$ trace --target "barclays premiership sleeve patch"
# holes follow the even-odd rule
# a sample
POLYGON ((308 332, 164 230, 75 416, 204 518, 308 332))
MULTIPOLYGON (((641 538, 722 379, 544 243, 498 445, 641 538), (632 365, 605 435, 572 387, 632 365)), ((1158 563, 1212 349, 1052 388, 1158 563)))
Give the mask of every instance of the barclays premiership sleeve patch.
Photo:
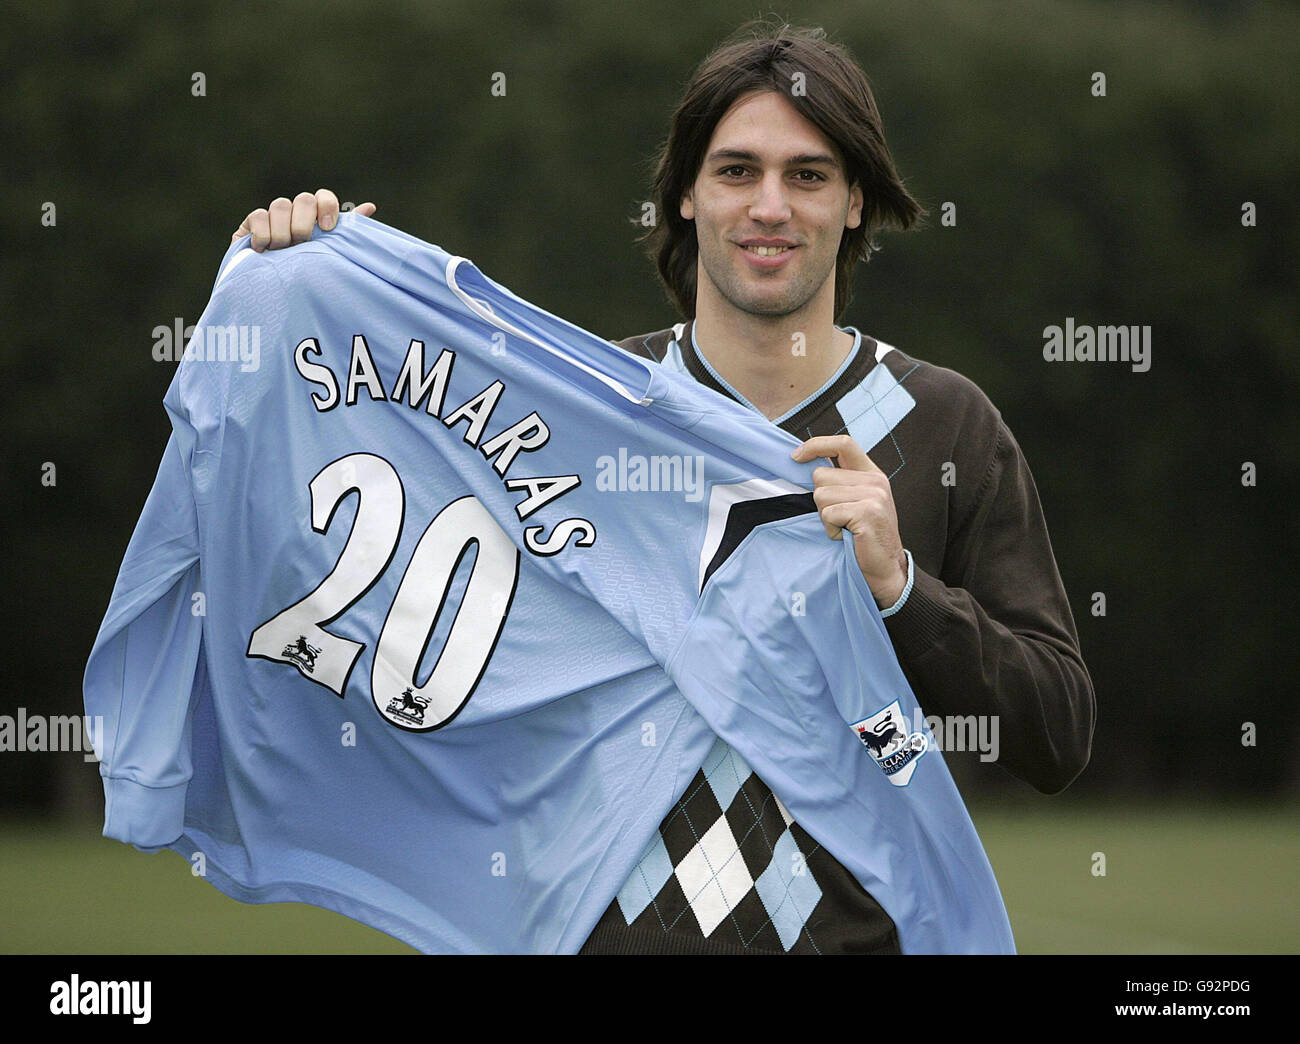
POLYGON ((920 759, 931 748, 923 727, 911 730, 899 701, 895 700, 874 714, 850 725, 858 737, 893 785, 901 787, 908 784, 920 759))

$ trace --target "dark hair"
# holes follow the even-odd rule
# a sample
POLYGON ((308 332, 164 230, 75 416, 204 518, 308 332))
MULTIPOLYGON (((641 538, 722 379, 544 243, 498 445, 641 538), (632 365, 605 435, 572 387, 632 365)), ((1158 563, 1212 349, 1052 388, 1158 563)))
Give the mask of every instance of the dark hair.
POLYGON ((716 125, 739 98, 758 89, 781 93, 838 148, 845 162, 848 185, 860 185, 863 195, 862 221, 856 229, 844 229, 836 262, 834 313, 837 321, 850 300, 852 267, 880 248, 874 237, 882 227, 910 228, 927 212, 906 192, 885 142, 882 122, 864 72, 842 46, 828 40, 822 28, 800 29, 784 24, 753 21, 744 25, 711 52, 697 68, 672 119, 670 131, 659 157, 653 183, 653 198, 659 218, 645 239, 672 301, 686 318, 695 315, 697 244, 694 222, 680 216, 680 202, 694 183, 716 125), (795 82, 802 82, 803 91, 792 91, 795 82))

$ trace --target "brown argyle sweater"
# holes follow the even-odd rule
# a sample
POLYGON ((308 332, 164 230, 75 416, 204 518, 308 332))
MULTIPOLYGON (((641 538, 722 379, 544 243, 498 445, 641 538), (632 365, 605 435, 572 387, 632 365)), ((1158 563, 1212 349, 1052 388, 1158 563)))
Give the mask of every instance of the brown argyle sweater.
MULTIPOLYGON (((994 406, 975 384, 953 371, 927 363, 859 334, 854 351, 823 389, 774 422, 797 438, 849 433, 889 478, 904 546, 912 555, 912 583, 901 604, 884 621, 904 673, 926 715, 998 716, 1000 765, 1044 793, 1060 792, 1081 772, 1089 757, 1095 710, 1091 681, 1082 660, 1073 616, 1056 566, 1035 485, 1020 448, 994 406)), ((592 933, 582 953, 833 953, 900 952, 893 921, 852 876, 789 817, 775 796, 730 749, 720 744, 667 818, 643 865, 669 867, 651 880, 641 866, 592 933), (772 893, 771 866, 795 845, 812 881, 785 879, 785 893, 772 893), (711 881, 695 873, 702 854, 710 859, 711 881)), ((744 403, 700 355, 688 324, 617 342, 622 348, 686 373, 722 394, 744 403)))

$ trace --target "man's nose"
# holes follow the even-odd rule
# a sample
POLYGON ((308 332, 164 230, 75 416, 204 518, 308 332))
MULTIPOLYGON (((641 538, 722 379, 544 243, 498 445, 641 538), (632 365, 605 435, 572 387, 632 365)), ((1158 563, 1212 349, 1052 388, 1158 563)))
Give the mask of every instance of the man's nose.
POLYGON ((780 175, 775 173, 764 176, 758 183, 755 190, 757 194, 750 206, 750 215, 753 220, 763 224, 774 225, 789 220, 790 210, 786 187, 780 175))

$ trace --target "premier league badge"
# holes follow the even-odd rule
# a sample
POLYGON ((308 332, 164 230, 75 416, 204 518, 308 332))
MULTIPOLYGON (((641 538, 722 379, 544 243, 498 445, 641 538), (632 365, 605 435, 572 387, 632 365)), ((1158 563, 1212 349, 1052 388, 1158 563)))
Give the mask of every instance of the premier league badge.
POLYGON ((896 700, 885 708, 851 726, 873 758, 880 766, 894 786, 905 786, 909 782, 919 760, 930 747, 924 732, 909 732, 907 720, 901 709, 900 702, 896 700))
POLYGON ((423 731, 425 726, 424 714, 430 702, 428 697, 414 693, 411 687, 407 686, 401 694, 392 698, 382 713, 390 721, 399 725, 404 722, 411 728, 423 731))

